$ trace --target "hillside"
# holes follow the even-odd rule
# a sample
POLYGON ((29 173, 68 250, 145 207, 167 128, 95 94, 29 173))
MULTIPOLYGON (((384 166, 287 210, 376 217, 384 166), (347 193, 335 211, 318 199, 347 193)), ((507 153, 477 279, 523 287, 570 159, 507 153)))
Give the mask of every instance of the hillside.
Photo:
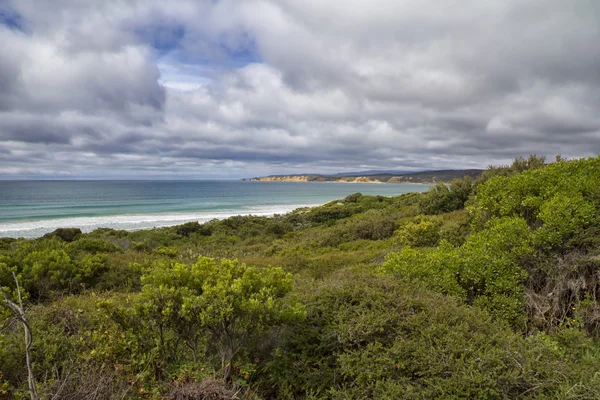
POLYGON ((448 183, 455 179, 461 179, 467 176, 471 178, 475 178, 481 174, 484 170, 471 169, 466 170, 447 170, 427 171, 401 174, 385 173, 368 173, 354 176, 354 175, 339 174, 333 175, 273 175, 261 177, 250 178, 250 181, 294 182, 329 182, 352 183, 426 183, 430 184, 439 182, 448 183))
MULTIPOLYGON (((9 299, 17 301, 17 277, 33 339, 31 350, 32 370, 41 398, 90 399, 234 399, 422 399, 597 398, 600 391, 600 213, 600 157, 545 164, 544 158, 517 159, 511 166, 490 168, 477 177, 434 186, 427 192, 392 197, 353 195, 318 207, 301 209, 271 218, 252 216, 133 232, 100 229, 85 235, 75 229, 63 229, 34 240, 0 238, 0 283, 9 299)), ((19 319, 0 306, 0 398, 28 398, 25 344, 19 319)))

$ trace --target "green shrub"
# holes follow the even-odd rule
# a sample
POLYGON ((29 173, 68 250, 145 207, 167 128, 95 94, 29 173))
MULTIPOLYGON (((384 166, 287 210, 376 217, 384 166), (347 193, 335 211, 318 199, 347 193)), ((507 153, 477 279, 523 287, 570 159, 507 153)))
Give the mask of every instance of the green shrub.
POLYGON ((175 232, 179 235, 184 237, 188 237, 194 233, 198 234, 202 236, 210 236, 212 233, 210 227, 205 224, 200 224, 196 221, 192 221, 194 222, 189 222, 175 227, 175 232))
POLYGON ((581 198, 587 201, 594 202, 600 186, 600 157, 595 158, 557 162, 540 169, 527 170, 517 175, 509 176, 495 176, 477 188, 477 200, 473 210, 480 228, 487 219, 494 217, 513 216, 519 216, 523 218, 533 227, 537 227, 540 212, 543 206, 550 213, 547 203, 557 196, 562 199, 569 198, 579 198, 578 203, 582 204, 581 198))
POLYGON ((524 282, 528 275, 520 263, 521 259, 532 252, 530 231, 524 220, 519 218, 506 218, 490 221, 486 230, 470 235, 462 246, 455 248, 446 241, 433 250, 417 250, 407 247, 400 252, 390 254, 380 270, 423 283, 437 291, 462 297, 468 304, 476 304, 489 311, 493 316, 516 324, 524 314, 524 282))
POLYGON ((66 246, 66 250, 71 254, 80 253, 90 253, 94 254, 99 253, 111 253, 120 252, 121 248, 106 240, 101 239, 97 239, 87 238, 84 237, 70 243, 66 246))
POLYGON ((132 243, 131 241, 131 250, 138 252, 150 252, 151 248, 150 244, 146 241, 141 242, 137 242, 133 241, 132 243))
POLYGON ((343 201, 349 203, 357 203, 359 199, 363 196, 361 193, 357 192, 349 195, 344 198, 343 201))
POLYGON ((349 238, 345 241, 349 241, 357 239, 370 240, 383 240, 392 237, 394 233, 396 220, 394 215, 388 211, 378 211, 372 210, 358 215, 344 227, 353 237, 349 238))
MULTIPOLYGON (((114 312, 129 316, 121 326, 125 329, 133 329, 144 349, 155 357, 149 360, 158 368, 165 368, 170 364, 185 361, 197 361, 202 356, 211 358, 218 354, 221 360, 221 369, 227 382, 232 372, 232 365, 239 353, 248 343, 284 321, 302 317, 303 309, 299 304, 284 302, 283 298, 292 288, 292 276, 279 268, 257 269, 235 261, 223 259, 219 262, 202 256, 195 264, 188 266, 183 264, 159 262, 155 263, 142 275, 142 292, 134 298, 133 307, 114 312)), ((108 304, 109 309, 114 306, 108 304)))
POLYGON ((435 215, 455 211, 464 208, 466 202, 469 198, 473 189, 473 184, 469 176, 462 179, 455 179, 448 186, 444 183, 439 183, 420 197, 419 202, 420 213, 429 215, 435 215))
POLYGON ((563 243, 572 238, 590 224, 595 221, 596 209, 592 203, 584 199, 580 193, 570 195, 559 193, 541 205, 538 217, 544 223, 541 227, 535 231, 535 243, 542 247, 554 247, 563 243))
POLYGON ((23 287, 35 298, 45 298, 53 291, 70 292, 76 290, 83 277, 78 271, 75 263, 64 250, 49 250, 45 251, 38 251, 30 253, 23 261, 23 268, 20 275, 23 287))
POLYGON ((176 248, 163 246, 154 250, 154 253, 158 255, 165 256, 170 258, 174 258, 176 257, 178 253, 176 248))
POLYGON ((455 246, 459 246, 464 243, 470 231, 470 222, 468 214, 464 209, 456 212, 444 215, 443 222, 439 230, 439 238, 448 242, 455 246))
POLYGON ((332 206, 325 208, 317 208, 310 211, 308 215, 308 219, 312 222, 322 224, 335 222, 335 221, 349 217, 357 212, 357 210, 342 206, 332 206))
POLYGON ((43 238, 48 239, 54 237, 58 238, 66 242, 71 242, 78 239, 82 235, 82 231, 78 228, 59 228, 54 231, 50 233, 44 235, 43 238))
MULTIPOLYGON (((597 379, 589 380, 595 373, 592 368, 579 370, 573 364, 565 365, 561 354, 553 351, 551 345, 539 341, 532 345, 517 334, 512 333, 505 324, 494 321, 484 312, 477 308, 467 307, 450 298, 423 290, 419 286, 388 277, 344 271, 321 283, 304 285, 302 299, 307 311, 307 319, 301 323, 290 325, 284 340, 265 373, 264 398, 324 398, 347 399, 381 398, 416 399, 451 398, 490 398, 494 399, 528 397, 535 398, 564 394, 576 387, 577 393, 590 395, 599 387, 597 379)), ((599 365, 596 359, 591 365, 599 365)))
POLYGON ((414 249, 409 246, 404 247, 400 252, 394 253, 390 253, 386 258, 386 260, 379 269, 380 273, 391 274, 399 278, 420 284, 424 284, 437 292, 445 294, 457 296, 464 299, 466 295, 465 289, 460 286, 457 280, 457 276, 460 268, 460 256, 457 250, 452 247, 449 243, 443 242, 440 246, 432 250, 420 250, 414 249))
POLYGON ((418 216, 412 221, 407 223, 399 228, 396 232, 396 234, 401 244, 418 247, 432 246, 436 245, 440 237, 439 235, 439 231, 442 224, 440 219, 434 217, 422 216, 418 216))

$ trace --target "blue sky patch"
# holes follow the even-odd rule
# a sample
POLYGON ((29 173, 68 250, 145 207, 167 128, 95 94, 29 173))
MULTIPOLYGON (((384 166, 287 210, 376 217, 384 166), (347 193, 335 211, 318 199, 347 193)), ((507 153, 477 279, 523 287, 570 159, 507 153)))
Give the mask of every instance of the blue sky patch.
POLYGON ((262 62, 262 60, 255 48, 254 43, 250 43, 250 45, 238 48, 229 48, 221 43, 220 48, 224 54, 226 54, 229 61, 230 65, 237 68, 242 67, 249 64, 254 63, 262 62))
POLYGON ((23 31, 25 30, 25 22, 23 18, 20 14, 13 10, 8 8, 4 8, 0 7, 0 23, 12 29, 23 31))
POLYGON ((186 31, 185 27, 181 24, 157 24, 155 25, 149 25, 137 28, 134 31, 141 41, 148 44, 157 51, 158 55, 162 56, 178 48, 179 45, 185 35, 186 31))
POLYGON ((240 33, 238 32, 232 35, 222 36, 217 39, 202 37, 186 40, 179 49, 171 54, 172 58, 184 64, 203 66, 215 70, 226 70, 240 68, 253 63, 259 63, 263 61, 258 52, 253 38, 246 33, 240 33))

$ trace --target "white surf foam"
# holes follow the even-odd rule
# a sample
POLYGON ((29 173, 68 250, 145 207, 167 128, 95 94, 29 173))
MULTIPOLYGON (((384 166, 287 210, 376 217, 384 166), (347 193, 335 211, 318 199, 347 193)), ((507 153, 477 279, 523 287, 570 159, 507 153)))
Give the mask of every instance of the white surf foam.
POLYGON ((249 207, 242 210, 226 210, 207 212, 168 213, 146 214, 131 214, 91 217, 77 217, 0 223, 0 237, 17 237, 32 238, 39 237, 58 228, 72 227, 79 228, 84 232, 90 232, 98 228, 120 229, 129 231, 171 226, 193 221, 197 221, 201 223, 216 219, 224 219, 232 216, 241 215, 271 216, 286 213, 301 207, 311 207, 315 205, 286 205, 249 207))

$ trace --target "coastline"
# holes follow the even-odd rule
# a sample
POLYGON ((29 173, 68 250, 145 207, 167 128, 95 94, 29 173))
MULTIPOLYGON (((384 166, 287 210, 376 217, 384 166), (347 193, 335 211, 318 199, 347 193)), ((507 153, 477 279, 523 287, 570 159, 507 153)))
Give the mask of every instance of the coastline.
POLYGON ((371 181, 258 181, 261 182, 267 182, 280 183, 284 182, 293 183, 312 183, 335 184, 378 184, 397 185, 402 184, 402 185, 406 184, 413 185, 434 185, 439 182, 393 182, 371 181))
POLYGON ((428 185, 351 185, 370 182, 322 182, 327 183, 347 183, 343 185, 292 184, 271 185, 268 181, 250 183, 237 181, 217 182, 114 182, 110 181, 88 182, 3 182, 0 188, 0 237, 22 238, 36 238, 60 228, 78 228, 85 232, 90 232, 98 228, 132 231, 172 226, 194 221, 202 223, 215 219, 220 220, 239 215, 269 216, 288 213, 298 208, 313 207, 359 192, 365 195, 394 196, 409 192, 422 192, 428 190, 428 185))
POLYGON ((391 182, 387 181, 367 180, 305 180, 283 179, 252 178, 245 181, 248 182, 278 183, 319 183, 330 184, 334 183, 349 184, 382 184, 397 185, 401 184, 420 185, 434 185, 442 181, 421 182, 401 181, 395 181, 391 182))
POLYGON ((474 179, 480 175, 484 171, 479 169, 466 169, 462 170, 431 170, 408 173, 397 173, 382 171, 365 171, 357 173, 329 175, 315 174, 299 174, 279 175, 259 176, 251 178, 245 178, 241 181, 262 182, 316 182, 339 183, 373 183, 377 184, 381 183, 398 184, 423 184, 434 185, 439 183, 443 183, 447 184, 456 179, 460 179, 467 177, 474 179))
POLYGON ((272 207, 268 210, 259 208, 248 210, 214 212, 182 213, 126 214, 85 217, 59 218, 39 220, 11 221, 0 223, 0 238, 16 238, 35 239, 60 228, 79 228, 84 234, 100 228, 106 228, 118 230, 133 231, 147 230, 170 227, 190 222, 204 223, 213 220, 221 220, 237 216, 259 216, 272 217, 279 214, 287 214, 297 209, 317 207, 326 203, 321 204, 309 204, 283 205, 272 207))

